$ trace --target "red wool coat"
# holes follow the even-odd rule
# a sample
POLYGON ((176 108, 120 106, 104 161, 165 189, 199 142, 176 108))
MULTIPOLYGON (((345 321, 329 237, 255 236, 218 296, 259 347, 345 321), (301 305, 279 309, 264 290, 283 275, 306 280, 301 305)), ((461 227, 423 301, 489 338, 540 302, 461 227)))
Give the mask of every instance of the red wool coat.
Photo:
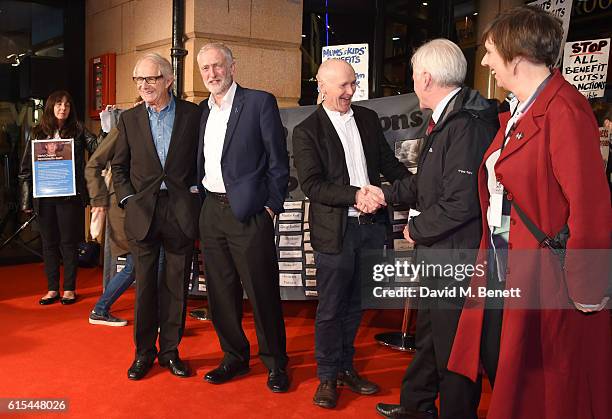
MULTIPOLYGON (((538 249, 538 243, 512 208, 511 213, 508 270, 506 289, 517 287, 521 289, 521 299, 505 299, 498 369, 488 415, 492 419, 579 419, 583 418, 610 419, 612 415, 612 332, 608 310, 593 314, 584 314, 575 309, 553 309, 563 302, 574 301, 586 304, 598 304, 604 296, 608 278, 606 272, 608 260, 604 255, 586 264, 583 258, 567 258, 564 276, 558 262, 547 249, 540 249, 541 255, 517 255, 521 249, 538 249), (527 309, 545 305, 545 310, 527 309)), ((609 249, 612 223, 609 191, 599 150, 597 125, 587 100, 556 71, 548 84, 528 111, 519 121, 495 167, 497 178, 508 192, 508 199, 513 199, 542 231, 553 237, 567 222, 570 232, 567 249, 609 249)), ((474 297, 467 300, 461 317, 447 368, 475 380, 478 374, 484 299, 474 297)), ((484 162, 501 145, 509 115, 501 115, 501 128, 485 156, 479 171, 479 194, 482 213, 486 214, 489 199, 484 162)), ((488 246, 488 225, 483 215, 482 255, 488 246)), ((470 282, 475 296, 478 286, 486 286, 486 278, 475 276, 470 282)))

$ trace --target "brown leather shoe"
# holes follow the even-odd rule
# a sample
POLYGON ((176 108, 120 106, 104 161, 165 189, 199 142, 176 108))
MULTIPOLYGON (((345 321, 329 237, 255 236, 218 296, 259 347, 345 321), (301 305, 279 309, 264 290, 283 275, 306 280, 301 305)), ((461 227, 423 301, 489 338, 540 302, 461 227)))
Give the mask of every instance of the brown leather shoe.
POLYGON ((370 395, 379 392, 379 387, 374 383, 362 378, 358 374, 355 370, 347 370, 339 373, 337 380, 337 385, 340 386, 346 385, 350 390, 356 393, 364 395, 370 395))
POLYGON ((338 394, 337 396, 336 382, 332 380, 325 380, 320 382, 313 399, 313 403, 318 406, 329 409, 336 407, 338 394))

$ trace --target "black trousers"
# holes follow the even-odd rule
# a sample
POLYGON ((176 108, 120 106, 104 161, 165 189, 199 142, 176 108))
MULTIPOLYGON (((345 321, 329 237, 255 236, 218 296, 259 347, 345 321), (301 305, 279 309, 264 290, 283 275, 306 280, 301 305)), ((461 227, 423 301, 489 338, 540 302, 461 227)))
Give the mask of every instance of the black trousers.
POLYGON ((429 298, 421 298, 419 304, 416 331, 416 353, 402 381, 400 404, 408 408, 423 411, 436 411, 435 401, 439 392, 440 400, 440 419, 476 419, 481 389, 480 378, 476 384, 466 377, 447 370, 447 365, 461 310, 460 308, 449 308, 449 304, 442 303, 442 308, 438 307, 438 302, 429 298))
POLYGON ((42 242, 43 260, 48 283, 48 291, 59 291, 60 273, 60 252, 64 265, 64 291, 74 291, 76 286, 78 255, 77 250, 79 242, 83 241, 84 235, 84 209, 79 198, 40 198, 38 205, 38 216, 39 226, 42 242))
POLYGON ((349 221, 344 237, 342 251, 338 254, 331 254, 315 252, 315 257, 318 299, 318 303, 315 322, 315 356, 317 363, 317 375, 320 380, 336 380, 339 371, 349 370, 353 369, 353 358, 355 353, 354 342, 362 318, 360 275, 359 264, 361 252, 368 249, 382 249, 384 245, 386 226, 382 223, 366 225, 360 225, 349 221))
MULTIPOLYGON (((488 377, 492 387, 494 386, 498 364, 503 316, 503 308, 504 302, 503 298, 486 298, 485 303, 485 309, 483 317, 483 321, 480 350, 481 356, 480 358, 484 369, 488 377)), ((497 272, 497 266, 493 259, 489 258, 489 268, 487 280, 487 289, 491 290, 501 290, 505 289, 505 281, 500 281, 497 272)), ((491 255, 494 253, 490 251, 491 255)))
POLYGON ((205 200, 202 207, 199 221, 202 253, 205 267, 210 315, 224 353, 223 362, 227 364, 240 363, 248 363, 250 358, 250 345, 242 328, 243 306, 243 288, 252 305, 259 348, 259 356, 268 369, 285 368, 288 361, 286 350, 286 334, 280 296, 278 263, 274 241, 274 231, 272 219, 265 209, 250 218, 244 223, 235 218, 229 205, 210 195, 205 200))
POLYGON ((137 357, 152 359, 157 355, 156 343, 159 329, 159 360, 163 362, 178 356, 178 347, 184 331, 186 311, 186 301, 193 257, 193 240, 187 237, 181 229, 175 216, 168 206, 168 194, 160 190, 149 234, 143 241, 130 240, 130 249, 134 262, 136 282, 136 297, 134 335, 137 357), (166 259, 164 272, 159 272, 160 246, 163 246, 166 259))

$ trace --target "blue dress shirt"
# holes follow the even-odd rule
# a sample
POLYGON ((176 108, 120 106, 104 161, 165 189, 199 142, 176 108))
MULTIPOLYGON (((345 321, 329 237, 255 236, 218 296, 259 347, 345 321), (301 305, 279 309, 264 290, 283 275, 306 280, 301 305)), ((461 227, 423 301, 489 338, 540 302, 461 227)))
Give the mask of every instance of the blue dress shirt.
MULTIPOLYGON (((157 152, 158 157, 162 167, 164 167, 168 152, 175 118, 175 108, 176 108, 174 96, 170 94, 170 101, 165 107, 158 112, 148 105, 146 105, 152 135, 157 152)), ((162 182, 160 189, 167 189, 165 182, 162 182)))

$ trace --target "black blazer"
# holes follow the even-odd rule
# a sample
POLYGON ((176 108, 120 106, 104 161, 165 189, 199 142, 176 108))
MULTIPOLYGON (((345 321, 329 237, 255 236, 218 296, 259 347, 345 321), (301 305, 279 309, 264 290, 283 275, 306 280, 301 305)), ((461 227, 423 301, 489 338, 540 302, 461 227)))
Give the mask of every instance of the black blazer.
MULTIPOLYGON (((293 135, 293 144, 294 160, 302 190, 311 201, 309 218, 311 231, 311 241, 314 250, 326 253, 337 253, 341 251, 349 207, 355 204, 355 196, 359 188, 351 186, 342 143, 332 123, 321 105, 315 112, 294 128, 293 135)), ((386 141, 377 114, 373 111, 363 107, 352 105, 354 116, 360 135, 366 160, 368 176, 371 184, 379 186, 381 173, 391 182, 411 175, 403 164, 397 160, 386 141)))
MULTIPOLYGON (((289 172, 289 163, 286 140, 276 100, 270 93, 244 88, 237 86, 227 127, 221 159, 221 169, 227 195, 233 213, 239 221, 244 221, 268 207, 277 214, 283 212, 283 203, 287 192, 289 172)), ((207 98, 199 104, 202 110, 199 145, 197 151, 198 187, 203 199, 205 191, 201 182, 205 175, 203 150, 205 129, 210 111, 207 98)))
POLYGON ((162 169, 151 133, 147 110, 144 104, 123 112, 120 117, 117 127, 119 131, 115 147, 115 152, 112 164, 113 181, 118 202, 131 195, 125 204, 125 232, 128 239, 144 240, 150 228, 161 183, 165 182, 168 189, 170 208, 174 213, 183 232, 189 238, 197 238, 199 208, 200 200, 198 195, 190 192, 190 188, 197 184, 196 169, 197 137, 201 111, 199 107, 191 102, 176 99, 176 104, 174 125, 165 165, 162 169))

